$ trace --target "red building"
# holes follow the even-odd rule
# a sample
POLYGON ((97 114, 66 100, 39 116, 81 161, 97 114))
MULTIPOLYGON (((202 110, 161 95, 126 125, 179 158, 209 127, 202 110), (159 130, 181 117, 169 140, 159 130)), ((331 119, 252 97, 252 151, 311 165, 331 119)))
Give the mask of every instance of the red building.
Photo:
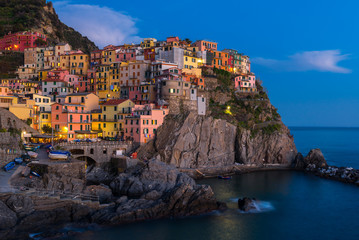
POLYGON ((6 35, 2 38, 0 40, 0 50, 7 50, 18 51, 23 52, 25 49, 30 48, 37 47, 39 46, 35 43, 37 39, 41 39, 46 42, 46 35, 36 32, 30 32, 24 31, 26 32, 20 32, 6 35))

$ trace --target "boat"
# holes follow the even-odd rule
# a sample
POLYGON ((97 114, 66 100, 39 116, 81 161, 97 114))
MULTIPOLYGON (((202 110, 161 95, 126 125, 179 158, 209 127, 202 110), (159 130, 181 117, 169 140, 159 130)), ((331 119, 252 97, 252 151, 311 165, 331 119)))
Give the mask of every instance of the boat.
POLYGON ((37 158, 38 154, 38 153, 32 151, 28 151, 27 154, 32 158, 37 158))
POLYGON ((70 156, 71 155, 70 152, 66 151, 53 151, 49 152, 48 156, 50 159, 57 160, 67 160, 70 156))
POLYGON ((16 158, 15 157, 14 162, 17 164, 21 164, 23 161, 24 160, 20 157, 16 158))
POLYGON ((218 179, 229 180, 233 177, 230 176, 218 176, 218 179))
POLYGON ((13 162, 10 162, 3 167, 5 171, 8 171, 14 168, 15 166, 15 162, 11 161, 13 162))
POLYGON ((27 151, 37 151, 40 147, 40 145, 28 144, 24 144, 24 149, 27 151))
POLYGON ((31 174, 37 177, 39 177, 41 176, 37 173, 33 171, 31 171, 31 174))

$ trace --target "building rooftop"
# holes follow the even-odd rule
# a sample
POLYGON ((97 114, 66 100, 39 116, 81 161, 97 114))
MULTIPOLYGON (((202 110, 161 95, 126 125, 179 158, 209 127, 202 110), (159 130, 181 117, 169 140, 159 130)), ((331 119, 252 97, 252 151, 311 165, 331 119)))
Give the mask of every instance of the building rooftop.
POLYGON ((130 99, 112 99, 110 100, 109 100, 103 104, 101 105, 117 105, 122 103, 130 99))

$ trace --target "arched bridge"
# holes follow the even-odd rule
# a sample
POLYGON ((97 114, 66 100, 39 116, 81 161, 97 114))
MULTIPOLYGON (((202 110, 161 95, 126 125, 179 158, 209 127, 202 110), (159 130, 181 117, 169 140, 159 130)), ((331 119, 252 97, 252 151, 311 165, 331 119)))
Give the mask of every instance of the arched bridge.
POLYGON ((70 151, 73 157, 77 159, 84 160, 89 161, 87 160, 94 161, 96 164, 100 163, 109 162, 111 158, 120 156, 125 154, 131 151, 134 145, 131 141, 121 142, 100 141, 102 142, 92 142, 86 143, 88 142, 70 143, 61 143, 57 145, 65 150, 70 151))

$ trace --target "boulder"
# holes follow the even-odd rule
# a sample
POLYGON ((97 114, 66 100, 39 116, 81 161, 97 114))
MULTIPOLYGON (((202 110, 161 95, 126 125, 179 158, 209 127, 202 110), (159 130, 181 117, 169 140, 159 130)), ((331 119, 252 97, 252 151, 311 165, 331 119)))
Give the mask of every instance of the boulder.
POLYGON ((18 219, 16 213, 11 210, 4 202, 0 201, 0 229, 8 229, 16 225, 18 219))
POLYGON ((111 201, 113 196, 112 193, 111 189, 108 186, 104 185, 89 185, 91 186, 87 186, 84 192, 86 194, 97 196, 99 197, 100 204, 101 203, 107 203, 111 201))
POLYGON ((292 167, 298 169, 305 169, 306 167, 306 163, 305 163, 303 155, 300 153, 298 153, 295 158, 295 162, 294 160, 292 167))
POLYGON ((34 205, 32 200, 29 196, 23 195, 11 195, 6 201, 6 205, 13 211, 16 213, 19 218, 21 218, 27 215, 32 213, 34 210, 34 205))
POLYGON ((305 164, 306 166, 311 165, 316 167, 314 168, 327 168, 328 166, 328 165, 320 149, 312 149, 304 159, 305 164))
POLYGON ((239 198, 238 201, 238 208, 242 211, 247 212, 253 210, 258 210, 257 206, 256 205, 256 200, 255 198, 251 198, 245 197, 243 198, 239 198))

